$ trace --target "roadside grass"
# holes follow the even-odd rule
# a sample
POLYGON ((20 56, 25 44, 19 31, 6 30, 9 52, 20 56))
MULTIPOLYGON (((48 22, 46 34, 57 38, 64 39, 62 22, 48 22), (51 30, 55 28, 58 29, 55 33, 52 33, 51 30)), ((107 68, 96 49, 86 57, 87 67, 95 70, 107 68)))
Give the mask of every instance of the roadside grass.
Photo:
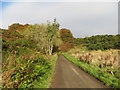
POLYGON ((88 64, 77 59, 70 55, 72 54, 68 53, 62 53, 62 55, 63 55, 69 60, 73 63, 80 67, 81 68, 85 71, 87 72, 101 81, 105 83, 105 85, 110 86, 114 88, 120 88, 119 83, 119 78, 117 78, 109 73, 105 72, 104 73, 105 69, 102 69, 100 68, 96 65, 92 64, 88 64))
POLYGON ((44 76, 41 78, 36 79, 33 83, 34 87, 33 85, 33 88, 49 88, 51 83, 51 82, 55 69, 56 62, 58 57, 56 53, 55 55, 51 56, 50 63, 50 67, 52 67, 47 70, 49 72, 46 72, 44 76))

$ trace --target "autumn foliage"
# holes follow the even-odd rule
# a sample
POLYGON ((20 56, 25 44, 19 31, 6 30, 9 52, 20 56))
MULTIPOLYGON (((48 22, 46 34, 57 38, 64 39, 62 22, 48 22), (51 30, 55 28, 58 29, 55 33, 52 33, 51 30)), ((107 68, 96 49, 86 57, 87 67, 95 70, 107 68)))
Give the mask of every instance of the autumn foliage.
POLYGON ((8 29, 14 31, 18 31, 18 32, 29 26, 29 24, 27 24, 23 25, 18 23, 13 23, 15 24, 10 25, 8 29))
POLYGON ((61 39, 63 42, 61 46, 60 47, 61 52, 62 51, 66 51, 70 50, 73 46, 74 37, 73 36, 70 30, 66 29, 61 29, 60 32, 61 39))

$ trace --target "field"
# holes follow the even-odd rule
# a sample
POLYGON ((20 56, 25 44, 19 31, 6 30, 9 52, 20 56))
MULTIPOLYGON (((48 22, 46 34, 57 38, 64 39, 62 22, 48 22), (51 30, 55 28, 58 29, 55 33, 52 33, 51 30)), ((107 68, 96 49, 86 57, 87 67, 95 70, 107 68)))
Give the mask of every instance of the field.
POLYGON ((103 51, 99 50, 95 51, 96 50, 88 51, 78 49, 77 51, 77 49, 75 50, 71 51, 73 50, 69 51, 73 54, 71 55, 81 60, 82 61, 87 62, 85 63, 95 64, 99 65, 101 68, 105 66, 107 66, 113 68, 118 68, 119 64, 118 66, 119 60, 119 54, 120 56, 119 50, 116 50, 112 49, 103 51))

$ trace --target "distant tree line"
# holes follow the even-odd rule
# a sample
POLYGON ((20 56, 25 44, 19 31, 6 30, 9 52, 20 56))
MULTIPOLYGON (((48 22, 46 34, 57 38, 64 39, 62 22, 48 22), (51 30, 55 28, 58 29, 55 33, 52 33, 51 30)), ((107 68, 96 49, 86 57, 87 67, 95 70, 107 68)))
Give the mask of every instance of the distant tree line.
MULTIPOLYGON (((24 37, 28 40, 32 42, 32 43, 36 45, 36 47, 34 48, 36 48, 42 52, 43 53, 49 55, 51 55, 53 51, 53 48, 59 46, 59 45, 61 42, 60 35, 59 26, 60 26, 57 22, 55 18, 54 20, 51 24, 51 22, 47 22, 47 24, 39 24, 31 25, 27 24, 23 25, 18 23, 13 24, 10 26, 9 26, 8 30, 3 30, 2 34, 3 38, 3 48, 9 48, 9 45, 5 43, 8 41, 12 41, 11 40, 13 41, 17 39, 19 39, 23 37, 24 37)), ((27 44, 27 41, 26 42, 27 44)))
POLYGON ((82 45, 86 47, 90 50, 95 50, 102 49, 100 50, 114 49, 120 49, 120 35, 97 35, 95 36, 88 37, 82 38, 74 38, 74 45, 77 46, 82 45))
MULTIPOLYGON (((13 43, 11 43, 11 41, 12 39, 12 42, 18 40, 16 39, 20 40, 22 38, 26 38, 25 40, 29 40, 23 43, 28 43, 29 45, 29 42, 28 41, 32 42, 31 43, 30 47, 31 46, 35 46, 36 45, 36 47, 33 47, 45 54, 50 55, 54 52, 57 52, 62 51, 62 52, 70 50, 72 47, 73 49, 74 42, 73 44, 74 38, 70 30, 68 29, 62 28, 64 29, 59 29, 60 25, 56 20, 55 18, 53 22, 49 22, 48 20, 47 24, 37 24, 33 25, 27 24, 23 25, 18 23, 15 23, 9 26, 7 30, 2 29, 3 45, 4 46, 2 46, 4 50, 10 48, 11 48, 11 51, 15 47, 13 43), (33 45, 34 43, 35 45, 33 45)), ((24 42, 20 42, 22 43, 24 42)), ((28 44, 24 44, 26 45, 28 44)))
MULTIPOLYGON (((65 52, 69 50, 74 47, 79 46, 87 47, 88 50, 95 50, 102 49, 100 50, 115 49, 120 49, 120 39, 119 41, 120 35, 98 35, 89 37, 81 38, 75 38, 70 30, 65 28, 59 29, 60 25, 56 20, 55 18, 53 22, 48 22, 45 24, 39 24, 31 25, 27 24, 23 25, 18 23, 15 23, 9 26, 7 30, 2 29, 3 47, 4 48, 10 48, 10 46, 8 42, 13 41, 17 39, 20 39, 24 37, 28 39, 28 41, 32 42, 32 44, 30 45, 34 46, 33 44, 37 45, 36 46, 35 48, 39 48, 39 49, 42 53, 50 55, 54 52, 60 52, 58 51, 65 52)), ((25 43, 27 43, 26 41, 25 43)))

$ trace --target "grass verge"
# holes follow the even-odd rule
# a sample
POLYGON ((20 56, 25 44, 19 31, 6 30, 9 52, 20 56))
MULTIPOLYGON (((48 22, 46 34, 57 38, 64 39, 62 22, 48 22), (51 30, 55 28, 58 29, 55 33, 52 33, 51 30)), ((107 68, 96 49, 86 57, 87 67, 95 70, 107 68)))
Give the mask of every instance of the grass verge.
POLYGON ((34 84, 33 88, 49 88, 51 83, 51 82, 55 69, 56 62, 58 57, 57 55, 58 54, 54 55, 51 57, 50 64, 51 67, 47 73, 46 71, 46 73, 42 78, 35 80, 33 84, 34 84))
POLYGON ((92 64, 88 64, 79 60, 78 60, 72 56, 71 57, 70 53, 62 53, 62 55, 63 55, 69 60, 73 63, 80 67, 81 68, 85 71, 87 72, 101 81, 105 83, 105 85, 110 86, 114 88, 120 88, 119 83, 118 85, 119 79, 108 73, 105 72, 104 73, 102 69, 97 66, 92 64))

